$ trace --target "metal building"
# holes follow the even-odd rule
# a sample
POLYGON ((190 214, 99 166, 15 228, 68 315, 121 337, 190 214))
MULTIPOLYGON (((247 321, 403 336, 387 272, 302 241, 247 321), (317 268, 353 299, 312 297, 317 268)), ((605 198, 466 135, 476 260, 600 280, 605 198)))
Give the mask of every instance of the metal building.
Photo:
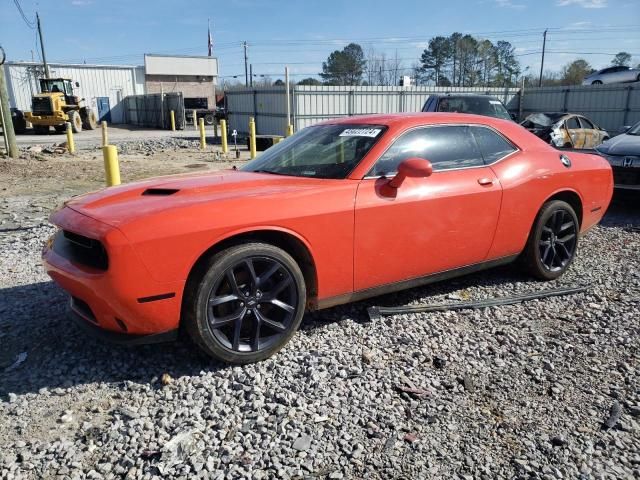
POLYGON ((189 102, 199 107, 186 107, 191 108, 216 109, 215 91, 218 75, 218 62, 216 57, 202 56, 185 56, 145 54, 144 58, 145 66, 145 77, 146 93, 182 93, 186 105, 189 102))
MULTIPOLYGON (((49 63, 50 77, 70 78, 74 83, 75 93, 94 109, 100 120, 106 120, 112 123, 122 123, 126 121, 123 101, 126 96, 145 93, 145 82, 144 67, 137 66, 72 64, 49 63), (75 82, 79 82, 79 87, 75 87, 75 82)), ((26 111, 31 110, 31 96, 39 92, 38 79, 43 77, 43 64, 31 62, 7 62, 4 66, 11 106, 26 111)))

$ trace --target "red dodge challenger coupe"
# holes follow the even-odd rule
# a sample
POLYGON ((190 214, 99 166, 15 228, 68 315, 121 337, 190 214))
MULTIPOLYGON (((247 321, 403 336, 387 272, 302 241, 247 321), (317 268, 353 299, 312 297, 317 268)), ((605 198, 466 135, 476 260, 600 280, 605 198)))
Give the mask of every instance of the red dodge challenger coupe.
POLYGON ((271 148, 241 169, 164 177, 108 188, 71 199, 50 218, 59 228, 43 252, 47 272, 70 296, 71 317, 108 339, 130 343, 149 343, 175 338, 183 328, 205 352, 226 362, 245 363, 267 358, 282 348, 298 328, 306 309, 320 309, 508 263, 518 258, 533 276, 547 281, 563 275, 575 257, 579 235, 600 221, 611 199, 613 188, 611 166, 601 157, 585 153, 558 151, 513 122, 488 117, 462 114, 425 113, 352 117, 309 127, 271 148))

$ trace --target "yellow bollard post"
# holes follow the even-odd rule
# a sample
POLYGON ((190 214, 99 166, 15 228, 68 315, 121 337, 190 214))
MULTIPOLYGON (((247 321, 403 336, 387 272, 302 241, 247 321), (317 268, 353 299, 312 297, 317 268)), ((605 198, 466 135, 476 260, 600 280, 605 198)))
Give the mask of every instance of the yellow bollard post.
POLYGON ((288 137, 293 135, 293 125, 289 124, 287 125, 287 129, 286 136, 288 137))
POLYGON ((176 130, 175 119, 175 113, 173 109, 172 111, 171 109, 170 114, 171 130, 174 131, 176 130))
POLYGON ((76 153, 75 152, 75 145, 72 128, 71 123, 67 122, 66 125, 67 147, 70 154, 76 153))
POLYGON ((102 121, 101 123, 102 131, 102 145, 103 147, 107 145, 108 145, 108 126, 106 121, 102 121))
POLYGON ((256 158, 256 134, 255 121, 253 117, 250 117, 249 124, 249 131, 250 139, 249 137, 250 153, 250 158, 252 159, 256 158))
POLYGON ((193 109, 193 118, 192 116, 193 121, 194 129, 197 129, 198 127, 197 117, 197 113, 195 109, 193 109))
POLYGON ((222 153, 224 154, 228 153, 227 132, 227 127, 225 118, 220 120, 221 132, 221 137, 222 153))
POLYGON ((206 147, 206 139, 204 123, 204 119, 200 117, 199 121, 200 139, 200 149, 205 151, 206 147))
POLYGON ((113 145, 107 145, 103 147, 103 151, 105 174, 106 182, 107 186, 112 186, 121 184, 120 177, 120 173, 119 168, 117 147, 113 145))

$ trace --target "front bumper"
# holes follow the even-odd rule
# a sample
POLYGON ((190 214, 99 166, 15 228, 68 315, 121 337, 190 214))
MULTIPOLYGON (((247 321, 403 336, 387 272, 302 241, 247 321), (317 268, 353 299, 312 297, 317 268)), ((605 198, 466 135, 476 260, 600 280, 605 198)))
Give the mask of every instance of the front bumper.
POLYGON ((614 180, 614 188, 621 190, 640 190, 640 156, 636 155, 607 155, 600 153, 610 164, 612 168, 614 180))
POLYGON ((71 320, 89 335, 108 343, 129 346, 164 343, 177 340, 178 336, 178 329, 176 329, 161 333, 144 335, 136 335, 121 333, 105 330, 97 325, 90 319, 85 317, 82 312, 75 309, 72 297, 68 310, 68 315, 71 320))
POLYGON ((184 282, 160 282, 153 279, 124 235, 118 230, 66 207, 52 215, 51 221, 62 229, 56 235, 60 236, 62 230, 75 233, 100 241, 108 253, 108 267, 101 269, 66 254, 64 250, 56 247, 55 241, 48 242, 43 251, 43 263, 48 274, 61 288, 71 295, 75 305, 71 310, 94 330, 103 330, 106 337, 128 336, 132 341, 119 343, 149 343, 137 337, 162 334, 171 339, 179 325, 184 282))

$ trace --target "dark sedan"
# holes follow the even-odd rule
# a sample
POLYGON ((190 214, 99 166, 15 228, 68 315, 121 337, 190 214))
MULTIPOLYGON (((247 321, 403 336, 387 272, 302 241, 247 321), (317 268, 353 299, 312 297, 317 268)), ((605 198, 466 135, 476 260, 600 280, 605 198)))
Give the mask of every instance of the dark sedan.
POLYGON ((595 149, 612 165, 615 189, 636 190, 640 191, 640 121, 624 133, 609 140, 600 145, 595 149))

